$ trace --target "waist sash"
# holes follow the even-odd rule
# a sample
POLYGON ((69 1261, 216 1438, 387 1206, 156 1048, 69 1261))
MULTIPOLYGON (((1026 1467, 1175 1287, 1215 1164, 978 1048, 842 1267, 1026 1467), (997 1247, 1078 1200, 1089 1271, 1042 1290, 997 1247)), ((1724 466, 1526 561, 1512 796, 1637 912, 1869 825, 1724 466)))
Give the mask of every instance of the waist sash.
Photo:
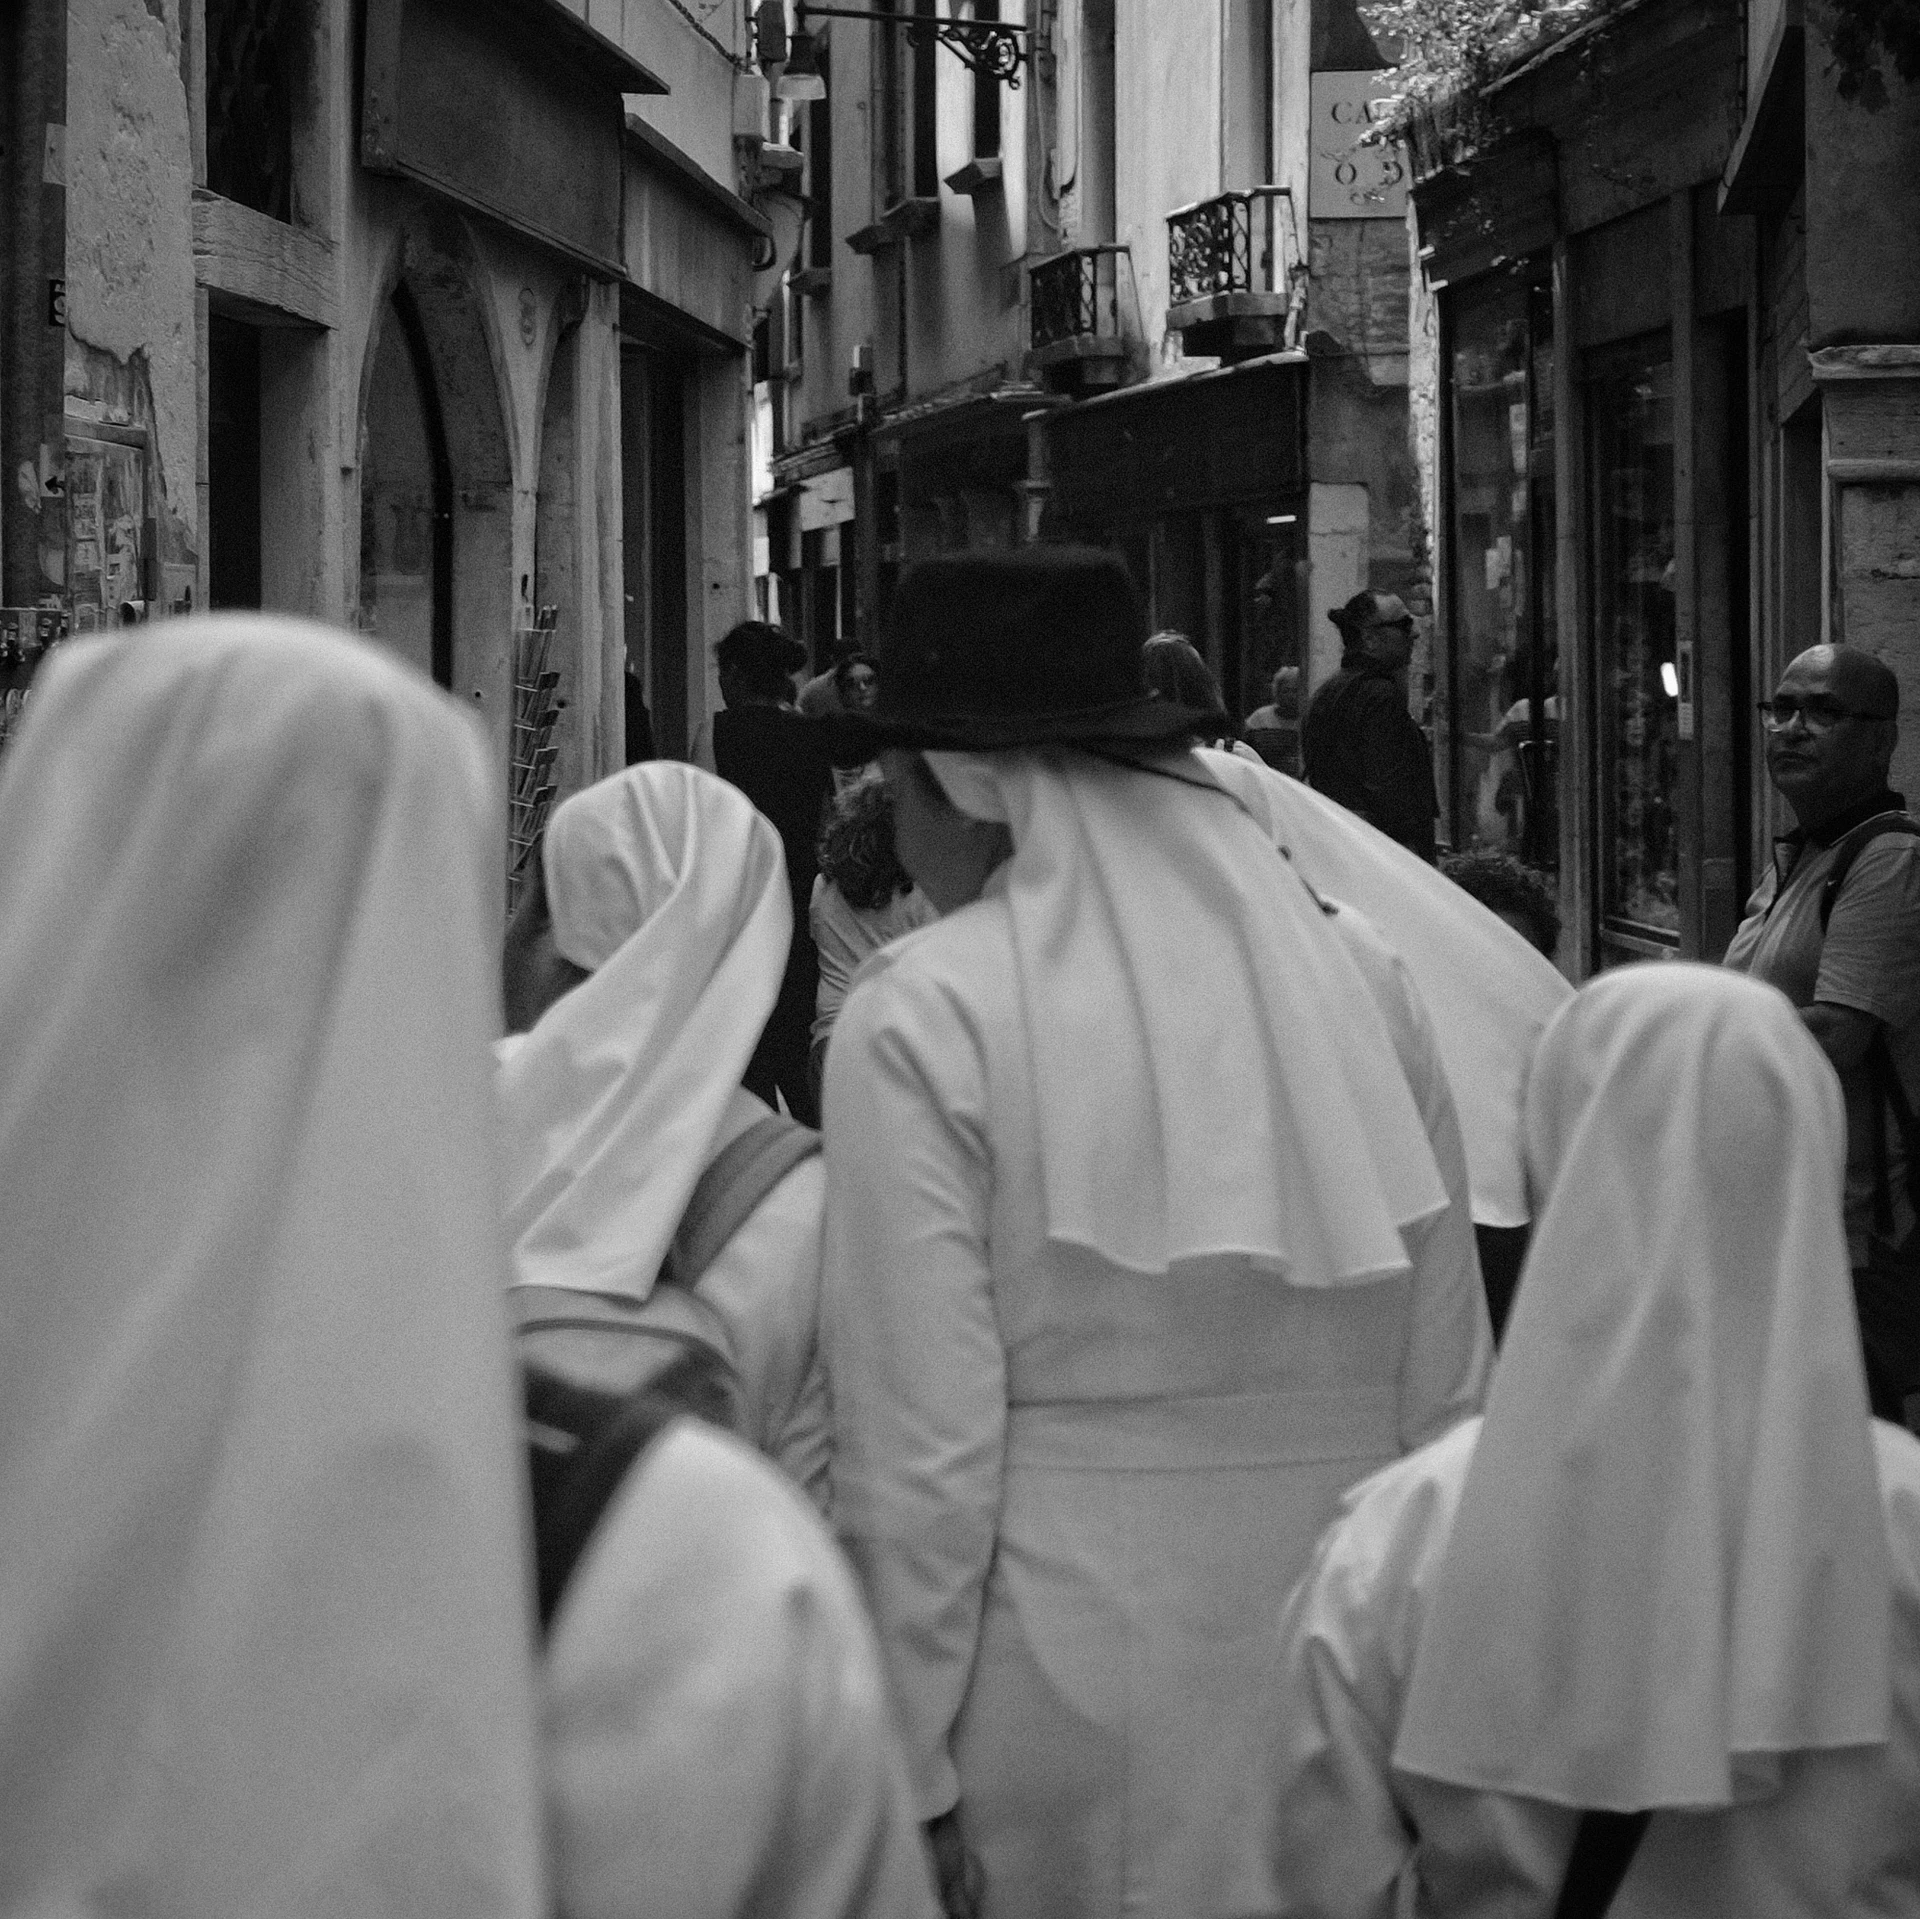
POLYGON ((1396 1393, 1388 1389, 1351 1388, 1145 1399, 1014 1403, 1008 1409, 1005 1459, 1009 1469, 1151 1472, 1391 1459, 1399 1454, 1396 1393))

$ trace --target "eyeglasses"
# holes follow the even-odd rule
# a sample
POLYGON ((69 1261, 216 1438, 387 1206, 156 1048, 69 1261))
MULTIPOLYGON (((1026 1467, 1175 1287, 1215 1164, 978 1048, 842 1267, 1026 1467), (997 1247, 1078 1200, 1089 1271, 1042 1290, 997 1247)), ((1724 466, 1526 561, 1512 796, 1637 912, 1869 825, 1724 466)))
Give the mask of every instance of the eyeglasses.
POLYGON ((1777 697, 1757 704, 1763 728, 1769 733, 1787 730, 1799 718, 1811 733, 1824 733, 1844 719, 1883 720, 1891 717, 1842 706, 1838 702, 1820 699, 1804 702, 1788 697, 1777 697))

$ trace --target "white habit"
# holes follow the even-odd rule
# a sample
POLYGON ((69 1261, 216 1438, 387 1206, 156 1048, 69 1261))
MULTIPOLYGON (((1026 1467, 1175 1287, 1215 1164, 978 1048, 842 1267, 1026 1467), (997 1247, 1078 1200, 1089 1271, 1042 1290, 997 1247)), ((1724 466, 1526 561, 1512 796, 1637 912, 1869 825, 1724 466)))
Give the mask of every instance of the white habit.
MULTIPOLYGON (((1210 1912, 1236 1768, 1256 1729, 1248 1697, 1270 1636, 1272 1611, 1347 1484, 1476 1409, 1489 1353, 1457 1130, 1409 999, 1390 1042, 1340 936, 1232 801, 1147 774, 1009 767, 1012 755, 976 765, 979 779, 1004 781, 1017 849, 978 901, 878 954, 851 993, 828 1054, 826 1341, 835 1422, 834 1515, 873 1605, 923 1818, 954 1807, 984 1868, 988 1919, 1210 1912), (1399 1195, 1353 1154, 1347 1247, 1357 1248, 1426 1172, 1440 1206, 1388 1233, 1401 1250, 1398 1271, 1343 1282, 1318 1265, 1305 1158, 1284 1168, 1306 1197, 1277 1216, 1297 1263, 1278 1264, 1260 1207, 1213 1200, 1205 1154, 1261 1165, 1296 1096, 1349 1141, 1354 1112, 1334 1064, 1283 1087, 1269 1069, 1300 1023, 1248 1001, 1246 965, 1292 965, 1292 1014, 1338 982, 1317 1015, 1373 1040, 1378 1099, 1400 1101, 1413 1142, 1399 1195), (1037 1065, 1017 916, 1022 885, 1038 888, 1041 920, 1062 885, 1086 889, 1055 929, 1070 947, 1093 923, 1110 929, 1105 951, 1064 956, 1052 985, 1087 1002, 1056 1017, 1083 1065, 1071 1075, 1037 1065), (1196 963, 1194 913, 1102 889, 1178 882, 1182 870, 1229 929, 1196 963), (1166 1101, 1112 1096, 1106 1069, 1131 1057, 1159 1076, 1166 1101), (1105 1198, 1068 1221, 1113 1250, 1061 1238, 1049 1204, 1081 1199, 1106 1181, 1105 1198), (1189 1252, 1180 1235, 1230 1231, 1248 1251, 1189 1252), (1031 856, 1078 833, 1081 851, 1036 874, 1031 856), (1155 1174, 1186 1149, 1195 1155, 1158 1205, 1155 1174), (1139 1025, 1127 973, 1164 1016, 1139 1025), (1242 885, 1253 888, 1246 939, 1231 932, 1242 885), (1392 1040, 1426 1081, 1410 1095, 1392 1040), (1160 834, 1167 867, 1132 857, 1160 834), (1071 1163, 1049 1184, 1054 1141, 1071 1163), (1132 1154, 1143 1176, 1111 1182, 1132 1154)), ((939 775, 968 810, 993 804, 942 754, 939 775)), ((1377 953, 1371 976, 1387 991, 1392 959, 1377 953)))
POLYGON ((1287 1605, 1278 1636, 1261 1763, 1249 1772, 1247 1842, 1227 1909, 1239 1919, 1521 1919, 1552 1910, 1582 1809, 1652 1812, 1611 1913, 1616 1919, 1799 1919, 1920 1913, 1920 1442, 1868 1420, 1840 1217, 1841 1109, 1835 1076, 1782 995, 1722 969, 1677 964, 1621 970, 1589 985, 1548 1027, 1528 1083, 1528 1172, 1546 1199, 1485 1415, 1355 1489, 1287 1605))
POLYGON ((629 1474, 578 1567, 556 1618, 547 1669, 547 1721, 559 1908, 572 1919, 933 1919, 936 1904, 872 1636, 854 1582, 812 1507, 766 1462, 729 1437, 686 1419, 666 1429, 629 1474))
POLYGON ((0 762, 0 1611, 0 1913, 297 1919, 525 1919, 543 1908, 522 1442, 508 1363, 487 1045, 497 1027, 498 797, 479 729, 446 697, 364 641, 252 614, 179 622, 63 645, 42 673, 24 728, 0 762))

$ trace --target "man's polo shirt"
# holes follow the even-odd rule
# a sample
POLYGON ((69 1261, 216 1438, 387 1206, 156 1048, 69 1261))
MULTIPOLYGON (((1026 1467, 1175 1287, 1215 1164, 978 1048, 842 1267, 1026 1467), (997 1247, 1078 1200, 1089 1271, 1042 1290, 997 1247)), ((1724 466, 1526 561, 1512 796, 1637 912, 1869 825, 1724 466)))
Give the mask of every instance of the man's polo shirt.
MULTIPOLYGON (((1796 831, 1776 840, 1773 866, 1754 893, 1723 963, 1776 986, 1800 1009, 1819 1001, 1866 1012, 1884 1024, 1892 1057, 1911 1102, 1920 1108, 1920 839, 1901 833, 1880 834, 1861 848, 1835 901, 1824 940, 1819 923, 1820 899, 1840 841, 1848 831, 1876 815, 1904 810, 1902 796, 1885 791, 1824 825, 1817 836, 1796 831)), ((1864 1264, 1873 1200, 1872 1100, 1865 1061, 1841 1075, 1849 1131, 1844 1208, 1853 1263, 1864 1264)), ((1898 1125, 1888 1112, 1886 1134, 1896 1238, 1904 1239, 1915 1223, 1905 1187, 1905 1159, 1898 1125)))

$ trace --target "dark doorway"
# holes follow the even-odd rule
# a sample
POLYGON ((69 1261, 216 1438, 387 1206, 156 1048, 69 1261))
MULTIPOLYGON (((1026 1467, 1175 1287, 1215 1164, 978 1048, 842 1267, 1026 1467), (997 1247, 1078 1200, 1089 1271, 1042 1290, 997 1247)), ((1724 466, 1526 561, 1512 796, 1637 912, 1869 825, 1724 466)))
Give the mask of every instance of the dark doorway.
POLYGON ((261 489, 261 351, 259 330, 218 313, 209 317, 208 356, 208 595, 211 608, 258 608, 262 603, 261 489))
POLYGON ((634 670, 644 672, 656 748, 663 757, 685 758, 689 750, 688 630, 685 420, 686 363, 670 353, 630 347, 622 356, 622 439, 627 657, 634 670))
POLYGON ((362 478, 360 604, 362 629, 388 644, 442 686, 452 686, 453 480, 441 409, 425 332, 413 297, 404 282, 393 293, 381 328, 368 395, 362 478))

